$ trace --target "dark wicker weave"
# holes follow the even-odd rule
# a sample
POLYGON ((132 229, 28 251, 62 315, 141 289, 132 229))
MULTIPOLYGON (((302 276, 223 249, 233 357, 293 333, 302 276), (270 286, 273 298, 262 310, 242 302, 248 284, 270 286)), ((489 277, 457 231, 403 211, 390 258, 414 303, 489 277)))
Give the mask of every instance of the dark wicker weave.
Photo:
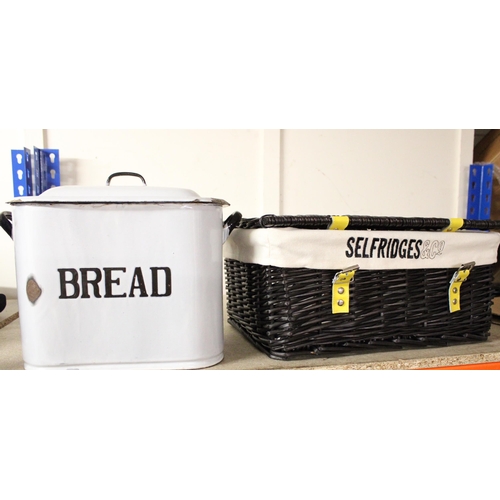
MULTIPOLYGON (((440 231, 446 228, 450 225, 450 219, 443 218, 401 217, 366 216, 359 216, 349 216, 349 224, 346 229, 351 230, 361 229, 382 230, 435 230, 440 231)), ((328 215, 309 215, 287 216, 265 215, 259 218, 242 219, 240 223, 239 227, 243 229, 292 227, 306 229, 328 229, 332 222, 332 216, 328 215)), ((465 219, 461 229, 494 230, 500 230, 500 221, 484 220, 475 220, 465 219)))
POLYGON ((455 269, 427 269, 375 271, 359 270, 351 286, 350 313, 332 315, 332 279, 338 270, 294 269, 243 263, 232 259, 225 259, 227 298, 227 309, 230 323, 243 333, 254 345, 274 359, 287 360, 300 358, 321 357, 370 349, 399 349, 407 347, 445 346, 449 344, 487 340, 491 324, 491 302, 494 295, 492 266, 475 266, 461 289, 461 310, 450 315, 448 300, 448 286, 455 269))

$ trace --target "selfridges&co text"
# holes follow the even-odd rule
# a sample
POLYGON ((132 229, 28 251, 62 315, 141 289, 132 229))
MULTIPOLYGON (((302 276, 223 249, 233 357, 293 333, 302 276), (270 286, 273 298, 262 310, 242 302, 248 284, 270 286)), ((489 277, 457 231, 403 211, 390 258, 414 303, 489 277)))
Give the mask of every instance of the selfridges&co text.
POLYGON ((346 257, 351 258, 392 259, 434 259, 437 255, 442 255, 445 247, 445 241, 441 240, 427 240, 407 238, 383 238, 371 237, 349 237, 347 241, 347 248, 345 252, 346 257))

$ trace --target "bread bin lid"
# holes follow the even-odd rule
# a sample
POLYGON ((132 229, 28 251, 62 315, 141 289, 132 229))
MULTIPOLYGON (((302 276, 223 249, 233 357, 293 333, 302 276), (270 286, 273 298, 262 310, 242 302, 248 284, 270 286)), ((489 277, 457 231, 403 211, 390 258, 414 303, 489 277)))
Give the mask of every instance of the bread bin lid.
POLYGON ((143 176, 132 172, 118 172, 108 177, 105 186, 63 186, 51 188, 37 196, 33 196, 18 198, 11 201, 10 205, 39 204, 136 204, 161 203, 199 203, 225 206, 229 205, 225 200, 201 197, 194 191, 188 189, 164 187, 155 187, 147 186, 143 176), (139 177, 142 181, 142 185, 128 186, 110 185, 111 179, 118 176, 132 176, 139 177))

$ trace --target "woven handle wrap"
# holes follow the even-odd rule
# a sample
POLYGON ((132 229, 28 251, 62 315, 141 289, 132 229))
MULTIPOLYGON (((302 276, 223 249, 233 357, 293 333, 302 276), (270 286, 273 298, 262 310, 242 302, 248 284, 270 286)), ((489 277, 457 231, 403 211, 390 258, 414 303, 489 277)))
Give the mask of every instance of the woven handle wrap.
MULTIPOLYGON (((382 230, 415 230, 434 231, 455 230, 457 219, 410 217, 362 216, 348 216, 349 221, 345 230, 363 230, 367 229, 382 230)), ((270 228, 283 228, 288 227, 306 229, 330 229, 335 218, 329 215, 309 215, 287 216, 265 215, 259 218, 243 219, 238 228, 243 229, 270 228)), ((484 220, 472 220, 464 219, 460 229, 490 230, 495 229, 500 231, 500 221, 484 220)))

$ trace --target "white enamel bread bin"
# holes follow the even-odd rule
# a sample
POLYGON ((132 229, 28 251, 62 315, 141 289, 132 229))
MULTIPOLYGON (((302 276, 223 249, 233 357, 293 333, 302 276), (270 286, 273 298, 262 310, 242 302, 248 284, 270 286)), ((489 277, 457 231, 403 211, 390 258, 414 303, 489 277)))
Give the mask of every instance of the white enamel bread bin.
POLYGON ((222 244, 242 216, 237 211, 223 223, 222 207, 228 205, 224 200, 200 197, 191 190, 149 187, 138 173, 119 172, 109 177, 106 186, 97 187, 69 186, 54 188, 36 196, 12 200, 13 214, 3 214, 2 226, 12 219, 12 236, 14 241, 23 357, 26 368, 162 368, 185 369, 208 367, 223 359, 223 295, 222 244), (127 186, 110 185, 111 179, 120 175, 135 175, 143 181, 143 185, 127 186))

